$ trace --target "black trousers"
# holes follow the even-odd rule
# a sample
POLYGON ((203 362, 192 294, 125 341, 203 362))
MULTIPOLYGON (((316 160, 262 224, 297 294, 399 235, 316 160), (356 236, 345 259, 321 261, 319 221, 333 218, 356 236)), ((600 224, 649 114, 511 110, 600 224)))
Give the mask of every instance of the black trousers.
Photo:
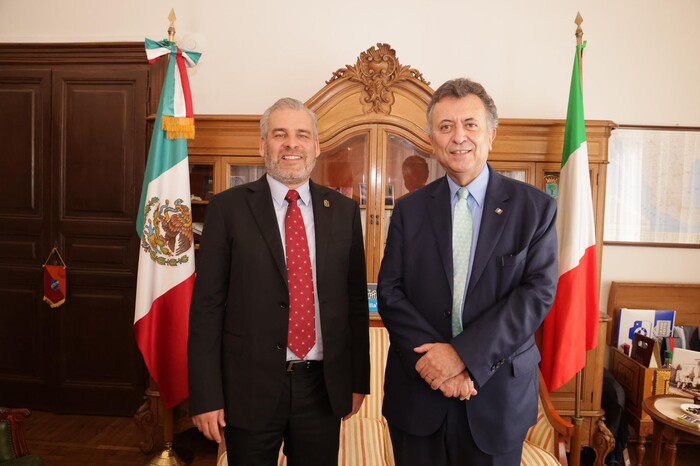
POLYGON ((428 436, 413 436, 398 429, 390 424, 389 426, 396 466, 520 466, 523 444, 514 445, 514 450, 498 455, 489 455, 480 450, 475 443, 471 431, 466 413, 464 404, 469 402, 453 399, 444 422, 436 432, 428 436))
POLYGON ((253 431, 227 426, 225 430, 228 465, 233 466, 276 466, 280 447, 284 439, 284 451, 289 466, 325 466, 337 464, 338 458, 340 421, 332 411, 324 381, 322 363, 317 363, 309 367, 302 367, 286 373, 283 392, 273 418, 261 431, 253 431))

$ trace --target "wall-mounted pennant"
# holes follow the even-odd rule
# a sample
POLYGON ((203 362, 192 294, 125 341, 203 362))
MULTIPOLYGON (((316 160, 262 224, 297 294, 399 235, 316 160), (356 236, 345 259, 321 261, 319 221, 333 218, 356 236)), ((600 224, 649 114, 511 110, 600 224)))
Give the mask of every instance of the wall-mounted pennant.
POLYGON ((44 272, 44 295, 43 300, 52 308, 58 307, 65 303, 66 299, 66 273, 67 267, 56 247, 54 247, 43 266, 44 272), (55 252, 61 264, 62 265, 47 265, 49 261, 55 252))

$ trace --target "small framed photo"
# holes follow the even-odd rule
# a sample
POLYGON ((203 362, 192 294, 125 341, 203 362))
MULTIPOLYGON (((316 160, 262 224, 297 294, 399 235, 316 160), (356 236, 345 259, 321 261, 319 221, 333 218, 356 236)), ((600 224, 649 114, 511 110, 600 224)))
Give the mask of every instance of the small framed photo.
POLYGON ((380 317, 378 313, 378 306, 377 287, 377 283, 368 283, 368 294, 369 312, 370 320, 380 320, 380 317))
POLYGON ((361 208, 365 208, 367 204, 367 187, 366 183, 359 183, 359 205, 361 208))
POLYGON ((673 352, 671 375, 670 384, 678 389, 694 395, 700 395, 700 352, 680 348, 676 348, 673 352))
POLYGON ((393 206, 394 204, 394 193, 393 184, 388 184, 386 185, 385 198, 385 206, 393 206))

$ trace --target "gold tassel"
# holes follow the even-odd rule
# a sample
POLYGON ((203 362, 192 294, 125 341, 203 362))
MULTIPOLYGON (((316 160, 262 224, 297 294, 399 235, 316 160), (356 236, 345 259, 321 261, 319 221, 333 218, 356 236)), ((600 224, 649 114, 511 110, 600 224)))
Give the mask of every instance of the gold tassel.
POLYGON ((168 139, 194 139, 195 135, 194 118, 185 118, 169 116, 164 115, 162 118, 162 128, 166 133, 168 139))

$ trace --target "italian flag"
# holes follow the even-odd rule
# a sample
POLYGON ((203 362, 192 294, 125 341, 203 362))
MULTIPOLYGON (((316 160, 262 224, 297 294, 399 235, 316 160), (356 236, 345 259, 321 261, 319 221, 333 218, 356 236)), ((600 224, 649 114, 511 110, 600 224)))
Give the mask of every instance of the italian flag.
POLYGON ((136 296, 134 327, 136 341, 151 375, 158 386, 163 406, 171 408, 188 398, 187 350, 189 313, 195 273, 190 192, 187 138, 194 136, 191 96, 185 66, 196 64, 200 55, 183 51, 170 41, 156 42, 146 38, 146 49, 149 60, 154 61, 159 57, 170 56, 149 151, 136 227, 140 240, 140 250, 136 296))
POLYGON ((564 141, 559 187, 557 229, 559 245, 559 279, 554 305, 544 323, 541 369, 549 391, 558 390, 585 366, 586 352, 596 347, 599 309, 595 229, 590 181, 580 70, 580 59, 585 43, 577 46, 571 82, 564 141))

